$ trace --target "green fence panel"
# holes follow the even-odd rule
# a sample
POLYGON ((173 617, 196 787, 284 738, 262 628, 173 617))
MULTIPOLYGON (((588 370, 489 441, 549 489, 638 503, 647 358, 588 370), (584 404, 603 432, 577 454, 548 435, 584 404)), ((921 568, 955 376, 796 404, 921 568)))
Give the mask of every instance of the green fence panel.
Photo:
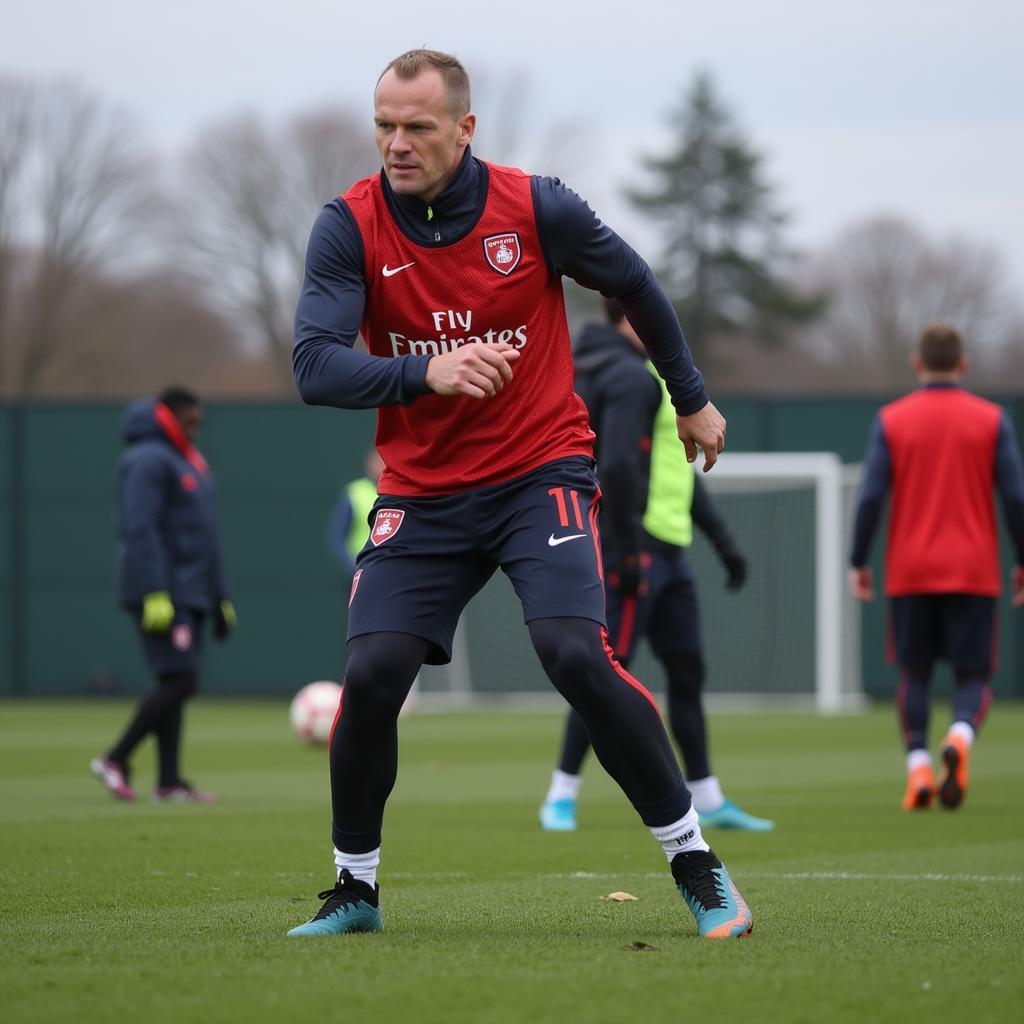
MULTIPOLYGON (((211 403, 200 443, 216 474, 225 547, 241 623, 235 637, 226 645, 211 644, 204 678, 206 692, 233 694, 286 694, 314 678, 339 678, 344 655, 346 584, 327 549, 324 529, 342 483, 362 473, 363 456, 373 436, 374 414, 279 403, 211 403)), ((149 684, 135 628, 115 602, 113 573, 115 464, 122 448, 119 426, 123 405, 110 403, 37 403, 21 406, 0 404, 0 694, 134 693, 149 684)), ((882 398, 772 399, 725 396, 719 406, 728 418, 730 451, 835 451, 847 462, 861 461, 869 427, 882 398)), ((881 600, 863 608, 863 660, 865 685, 870 694, 888 697, 894 692, 898 676, 885 661, 885 603, 881 600)), ((1001 667, 994 681, 998 695, 1024 696, 1024 612, 1011 610, 1005 596, 1001 604, 1001 667)), ((1020 434, 1024 432, 1024 398, 1005 401, 1020 434)), ((881 579, 882 537, 875 544, 874 567, 881 579)), ((1004 537, 1005 570, 1013 559, 1004 537)), ((950 687, 947 675, 937 680, 940 691, 950 687)))
POLYGON ((880 404, 867 399, 840 399, 824 400, 794 400, 774 403, 771 409, 772 427, 771 433, 772 451, 833 451, 846 463, 860 462, 863 458, 870 425, 880 404))
POLYGON ((15 549, 21 539, 15 528, 15 467, 19 453, 17 449, 19 442, 16 434, 14 410, 0 406, 0 696, 13 694, 18 661, 18 654, 14 631, 17 605, 23 588, 15 573, 17 557, 15 549))

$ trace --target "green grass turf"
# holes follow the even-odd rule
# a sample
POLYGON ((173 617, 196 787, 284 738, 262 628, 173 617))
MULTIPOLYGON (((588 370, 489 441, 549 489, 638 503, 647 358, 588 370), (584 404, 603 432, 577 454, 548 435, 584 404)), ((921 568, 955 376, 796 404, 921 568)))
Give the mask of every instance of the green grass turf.
MULTIPOLYGON (((290 941, 283 933, 316 910, 315 892, 329 884, 332 866, 325 753, 301 746, 288 732, 284 705, 200 702, 188 714, 186 773, 223 796, 218 806, 123 805, 111 800, 88 774, 87 761, 107 745, 129 710, 125 703, 2 703, 0 712, 0 1019, 11 1022, 348 1021, 387 1022, 708 1021, 906 1022, 945 1019, 978 1024, 1022 1020, 1024 913, 1024 707, 997 705, 975 754, 970 798, 958 813, 901 814, 902 762, 892 708, 835 720, 795 715, 717 715, 711 720, 716 766, 730 793, 750 810, 778 819, 773 835, 708 833, 754 911, 755 929, 749 941, 703 942, 670 883, 662 853, 595 762, 588 765, 577 834, 544 835, 535 824, 560 729, 554 713, 422 714, 403 720, 400 777, 387 814, 382 872, 384 934, 290 941), (598 898, 614 889, 632 891, 640 901, 614 905, 598 898), (655 949, 629 952, 634 941, 655 949)), ((153 757, 148 745, 138 752, 136 782, 148 794, 153 757)))

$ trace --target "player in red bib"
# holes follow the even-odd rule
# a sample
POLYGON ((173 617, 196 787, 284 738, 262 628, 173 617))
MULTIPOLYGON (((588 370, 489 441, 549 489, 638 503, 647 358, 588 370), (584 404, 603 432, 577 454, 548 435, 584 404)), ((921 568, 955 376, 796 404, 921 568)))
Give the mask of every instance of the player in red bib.
POLYGON ((397 776, 397 714, 422 663, 447 663, 461 610, 499 566, 514 584, 535 650, 554 685, 583 716, 597 755, 665 850, 676 885, 706 938, 749 934, 752 916, 726 871, 704 840, 654 700, 615 660, 607 642, 597 520, 600 492, 593 470, 593 441, 584 404, 572 391, 573 370, 561 283, 563 275, 620 300, 670 391, 689 459, 702 446, 709 469, 724 446, 726 424, 703 390, 671 305, 643 260, 561 182, 482 162, 469 151, 475 127, 466 72, 454 56, 415 49, 390 62, 375 87, 375 130, 383 171, 356 184, 322 211, 311 235, 296 320, 295 377, 307 403, 378 410, 377 446, 385 465, 366 543, 357 560, 350 605, 344 691, 330 747, 336 882, 313 919, 288 933, 297 937, 381 929, 377 880, 384 806, 397 776), (352 346, 361 331, 367 352, 352 346))
POLYGON ((958 386, 967 366, 960 335, 947 324, 933 324, 924 330, 912 362, 922 387, 882 409, 872 431, 855 524, 850 578, 853 595, 862 600, 874 599, 874 587, 867 557, 888 490, 892 491, 884 586, 890 599, 892 651, 901 673, 898 702, 907 751, 907 783, 902 805, 905 811, 928 809, 937 793, 943 807, 956 809, 966 796, 969 752, 991 702, 990 680, 996 650, 996 599, 1001 590, 994 492, 999 492, 1018 561, 1012 572, 1013 606, 1024 606, 1024 470, 1010 420, 1000 407, 973 395, 958 386), (935 661, 945 658, 955 671, 953 722, 941 746, 944 775, 936 788, 928 746, 929 682, 935 661))

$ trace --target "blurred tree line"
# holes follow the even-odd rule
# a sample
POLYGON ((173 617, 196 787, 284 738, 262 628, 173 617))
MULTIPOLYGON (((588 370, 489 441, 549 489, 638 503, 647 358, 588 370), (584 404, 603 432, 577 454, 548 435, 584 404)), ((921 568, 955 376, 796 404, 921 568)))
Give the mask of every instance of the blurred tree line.
MULTIPOLYGON (((117 397, 153 391, 177 380, 212 396, 294 397, 290 366, 292 319, 309 228, 322 204, 378 165, 368 117, 340 107, 302 112, 279 124, 244 114, 207 127, 181 153, 160 157, 148 147, 134 118, 76 84, 0 78, 0 397, 117 397)), ((701 74, 689 85, 668 122, 664 151, 643 156, 629 198, 662 240, 658 254, 649 254, 716 392, 889 391, 906 386, 909 345, 924 322, 951 319, 971 338, 975 386, 1024 390, 1024 316, 993 249, 966 239, 938 240, 899 217, 879 217, 854 225, 816 252, 798 253, 786 242, 787 218, 757 150, 741 131, 709 76, 701 74)), ((580 129, 558 124, 539 134, 529 129, 528 90, 494 88, 484 79, 477 89, 481 128, 474 150, 485 158, 585 180, 593 165, 580 129)), ((593 297, 569 286, 570 317, 575 323, 596 310, 593 297)))

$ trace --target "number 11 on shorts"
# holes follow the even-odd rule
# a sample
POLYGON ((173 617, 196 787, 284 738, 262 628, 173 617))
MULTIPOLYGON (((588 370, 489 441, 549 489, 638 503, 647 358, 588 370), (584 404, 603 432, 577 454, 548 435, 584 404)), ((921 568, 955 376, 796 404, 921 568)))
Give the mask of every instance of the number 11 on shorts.
MULTIPOLYGON (((568 527, 570 524, 564 486, 549 489, 548 494, 554 498, 561 527, 568 527)), ((583 529, 583 522, 578 501, 578 491, 569 489, 569 496, 575 519, 575 524, 578 529, 583 529)))

